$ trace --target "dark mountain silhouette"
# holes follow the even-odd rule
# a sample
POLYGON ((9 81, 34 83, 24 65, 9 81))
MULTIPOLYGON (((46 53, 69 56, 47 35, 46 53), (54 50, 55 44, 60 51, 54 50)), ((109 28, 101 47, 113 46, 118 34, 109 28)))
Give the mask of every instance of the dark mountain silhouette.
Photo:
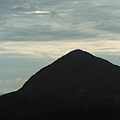
POLYGON ((22 88, 15 92, 4 95, 0 97, 0 115, 1 119, 27 119, 37 119, 46 120, 51 119, 55 120, 68 119, 72 120, 87 119, 96 119, 100 120, 107 119, 118 119, 120 110, 120 67, 109 62, 101 58, 96 57, 87 52, 80 50, 75 50, 60 58, 51 64, 47 66, 39 71, 34 75, 24 84, 22 88))

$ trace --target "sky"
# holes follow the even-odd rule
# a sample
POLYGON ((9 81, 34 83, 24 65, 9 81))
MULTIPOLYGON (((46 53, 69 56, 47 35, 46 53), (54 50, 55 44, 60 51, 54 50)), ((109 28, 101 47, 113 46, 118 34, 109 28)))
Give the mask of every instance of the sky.
POLYGON ((58 58, 74 49, 81 49, 89 52, 96 56, 101 57, 108 60, 114 64, 120 66, 120 7, 119 0, 0 0, 0 94, 6 93, 17 90, 34 74, 43 67, 50 64, 58 58))

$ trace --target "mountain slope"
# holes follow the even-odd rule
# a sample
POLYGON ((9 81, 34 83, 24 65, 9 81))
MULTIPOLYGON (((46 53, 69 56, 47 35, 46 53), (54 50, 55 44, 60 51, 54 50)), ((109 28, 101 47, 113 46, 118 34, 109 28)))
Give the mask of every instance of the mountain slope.
POLYGON ((85 52, 81 50, 74 50, 66 55, 55 61, 55 62, 48 66, 44 68, 38 72, 28 80, 24 86, 19 90, 19 94, 22 96, 33 98, 39 97, 48 92, 53 96, 63 99, 75 99, 80 96, 83 95, 90 99, 93 97, 103 96, 113 94, 119 94, 120 90, 120 67, 117 66, 103 59, 95 57, 89 53, 85 52))

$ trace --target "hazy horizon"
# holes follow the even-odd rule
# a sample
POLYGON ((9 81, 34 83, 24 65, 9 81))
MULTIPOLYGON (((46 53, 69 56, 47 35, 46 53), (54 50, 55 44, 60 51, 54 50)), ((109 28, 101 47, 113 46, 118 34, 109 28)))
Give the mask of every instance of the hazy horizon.
POLYGON ((1 0, 0 3, 0 65, 0 93, 5 93, 13 91, 19 89, 29 77, 35 73, 43 67, 51 63, 58 58, 74 49, 81 49, 102 58, 106 59, 115 64, 120 66, 120 26, 119 28, 120 22, 120 5, 118 0, 103 0, 105 1, 97 0, 68 0, 64 1, 54 0, 35 0, 1 0))

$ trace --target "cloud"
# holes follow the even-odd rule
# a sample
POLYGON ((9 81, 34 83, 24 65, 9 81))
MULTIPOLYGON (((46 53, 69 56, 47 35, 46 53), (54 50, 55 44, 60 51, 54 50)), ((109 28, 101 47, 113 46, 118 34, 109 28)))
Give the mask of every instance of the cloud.
POLYGON ((119 9, 120 5, 118 0, 113 1, 111 2, 106 1, 108 0, 103 1, 97 0, 98 1, 90 0, 92 1, 87 0, 83 1, 75 0, 68 0, 64 1, 52 0, 49 1, 45 0, 38 1, 40 0, 32 1, 34 0, 25 1, 27 0, 16 0, 18 1, 11 0, 11 2, 10 2, 6 0, 5 1, 1 0, 3 1, 0 1, 0 9, 1 13, 0 22, 0 41, 36 41, 63 40, 77 40, 82 41, 87 39, 92 40, 102 40, 100 39, 109 40, 116 40, 120 39, 119 35, 118 34, 120 30, 119 29, 119 9))
MULTIPOLYGON (((95 28, 99 30, 101 30, 107 32, 119 34, 120 32, 120 27, 119 29, 120 23, 112 23, 111 21, 107 21, 105 22, 98 22, 98 23, 95 28)), ((117 35, 116 34, 116 36, 117 36, 117 35)))
POLYGON ((50 15, 51 12, 49 11, 42 10, 41 8, 37 9, 36 7, 32 6, 14 6, 12 9, 13 13, 16 15, 23 15, 21 14, 26 15, 50 15))
POLYGON ((70 51, 74 49, 82 49, 88 51, 92 53, 101 53, 116 54, 120 52, 120 42, 118 41, 105 40, 99 41, 87 41, 83 42, 79 41, 76 40, 76 41, 57 41, 39 42, 0 42, 1 46, 0 47, 0 54, 6 54, 9 58, 12 54, 15 57, 21 57, 23 56, 35 58, 43 58, 47 56, 48 57, 56 59, 57 58, 70 51))

